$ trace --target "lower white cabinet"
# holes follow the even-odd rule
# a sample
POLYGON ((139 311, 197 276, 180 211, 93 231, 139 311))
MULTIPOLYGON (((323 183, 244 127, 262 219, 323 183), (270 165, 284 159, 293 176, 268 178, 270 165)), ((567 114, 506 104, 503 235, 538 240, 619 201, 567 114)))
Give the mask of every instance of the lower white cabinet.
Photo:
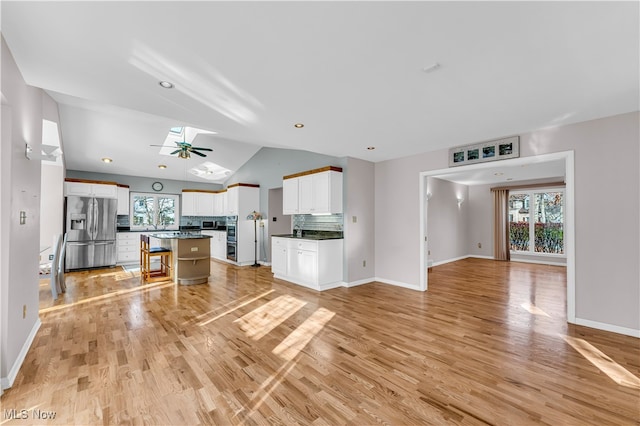
POLYGON ((324 290, 342 285, 343 263, 343 239, 323 240, 309 240, 294 238, 288 238, 272 237, 272 271, 275 277, 318 290, 324 290))
POLYGON ((140 264, 140 236, 143 232, 118 232, 116 235, 117 259, 117 264, 140 264))
POLYGON ((210 243, 210 253, 213 258, 220 260, 226 260, 226 231, 201 231, 202 234, 211 236, 210 243))

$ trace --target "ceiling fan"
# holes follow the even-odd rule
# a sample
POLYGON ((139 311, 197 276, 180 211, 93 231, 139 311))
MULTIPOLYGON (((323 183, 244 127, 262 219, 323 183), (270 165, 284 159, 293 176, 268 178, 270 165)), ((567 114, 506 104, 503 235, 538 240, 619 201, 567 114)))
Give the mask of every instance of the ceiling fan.
MULTIPOLYGON (((184 159, 189 159, 192 153, 202 157, 206 157, 206 155, 198 151, 213 151, 212 149, 203 147, 195 147, 184 140, 180 142, 176 141, 175 143, 178 148, 169 154, 171 155, 178 154, 178 157, 184 159)), ((165 147, 165 145, 152 145, 150 146, 165 147)))

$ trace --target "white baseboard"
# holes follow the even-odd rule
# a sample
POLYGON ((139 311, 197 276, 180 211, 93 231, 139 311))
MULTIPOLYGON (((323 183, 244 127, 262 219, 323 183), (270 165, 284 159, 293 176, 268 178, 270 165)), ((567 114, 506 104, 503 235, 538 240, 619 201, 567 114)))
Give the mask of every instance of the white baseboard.
POLYGON ((469 255, 466 257, 471 258, 475 258, 491 260, 495 260, 496 259, 492 256, 480 255, 469 255))
POLYGON ((375 277, 375 281, 380 282, 386 284, 392 285, 409 289, 416 290, 420 290, 418 285, 401 282, 387 279, 379 277, 375 277))
POLYGON ((575 324, 605 331, 626 335, 633 337, 640 338, 640 329, 635 329, 618 326, 610 324, 593 321, 579 318, 576 317, 575 324))
POLYGON ((16 377, 25 359, 29 349, 32 344, 39 329, 42 323, 39 317, 34 325, 25 342, 7 376, 0 379, 0 385, 3 390, 12 387, 16 377))
POLYGON ((375 281, 375 278, 368 278, 366 279, 365 279, 344 283, 344 286, 349 288, 358 286, 371 283, 375 281))
POLYGON ((444 260, 436 262, 433 262, 432 266, 437 266, 465 259, 471 257, 470 255, 464 255, 466 256, 462 256, 454 258, 444 260))

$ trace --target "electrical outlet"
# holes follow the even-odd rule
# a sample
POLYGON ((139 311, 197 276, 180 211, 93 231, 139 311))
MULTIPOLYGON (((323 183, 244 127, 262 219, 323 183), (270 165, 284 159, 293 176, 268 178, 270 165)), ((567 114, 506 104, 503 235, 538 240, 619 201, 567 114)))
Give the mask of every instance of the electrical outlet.
POLYGON ((24 305, 23 306, 23 319, 27 318, 26 317, 27 308, 26 304, 24 305))
POLYGON ((352 221, 353 223, 357 223, 357 216, 352 216, 352 221))
POLYGON ((429 249, 428 251, 428 255, 431 255, 431 251, 429 249))
POLYGON ((54 258, 54 255, 52 254, 49 255, 49 259, 51 262, 54 258))
POLYGON ((366 260, 363 260, 362 265, 364 267, 366 267, 366 260))
POLYGON ((477 245, 478 248, 482 248, 482 244, 479 242, 477 245))

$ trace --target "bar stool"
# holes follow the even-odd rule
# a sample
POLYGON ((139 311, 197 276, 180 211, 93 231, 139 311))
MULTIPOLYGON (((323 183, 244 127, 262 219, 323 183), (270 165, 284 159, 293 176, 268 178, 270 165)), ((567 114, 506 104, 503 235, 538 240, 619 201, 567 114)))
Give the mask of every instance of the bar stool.
POLYGON ((150 282, 164 280, 172 278, 172 252, 170 249, 161 247, 150 247, 150 236, 142 234, 140 236, 140 269, 142 281, 150 282), (151 267, 151 262, 154 257, 160 257, 160 268, 152 270, 151 267))

